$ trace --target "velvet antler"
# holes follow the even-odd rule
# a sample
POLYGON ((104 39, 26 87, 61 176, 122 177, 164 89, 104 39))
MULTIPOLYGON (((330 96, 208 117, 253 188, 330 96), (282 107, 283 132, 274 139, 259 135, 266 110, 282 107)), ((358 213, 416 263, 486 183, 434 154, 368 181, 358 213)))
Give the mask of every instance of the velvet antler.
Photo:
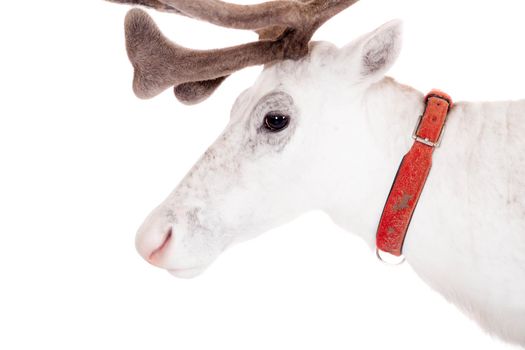
POLYGON ((194 50, 182 47, 170 41, 163 35, 150 17, 141 9, 132 9, 127 14, 125 24, 127 52, 135 71, 133 85, 134 93, 141 98, 151 98, 173 85, 175 94, 180 101, 188 104, 200 102, 211 94, 227 76, 236 71, 249 66, 264 64, 283 59, 298 59, 308 54, 308 43, 316 30, 326 21, 359 0, 327 0, 273 1, 252 5, 236 5, 217 0, 108 0, 112 2, 141 5, 163 11, 176 13, 198 19, 229 28, 255 30, 259 35, 259 41, 227 48, 210 50, 194 50))

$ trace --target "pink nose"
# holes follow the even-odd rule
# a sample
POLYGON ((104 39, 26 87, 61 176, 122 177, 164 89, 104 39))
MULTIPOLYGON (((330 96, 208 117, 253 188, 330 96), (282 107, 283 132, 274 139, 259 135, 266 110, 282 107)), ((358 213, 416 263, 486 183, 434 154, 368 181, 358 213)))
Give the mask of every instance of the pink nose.
POLYGON ((172 240, 173 233, 172 232, 172 224, 167 222, 161 218, 152 213, 146 220, 138 230, 136 238, 136 248, 140 255, 147 261, 156 266, 162 267, 165 254, 169 245, 172 240))

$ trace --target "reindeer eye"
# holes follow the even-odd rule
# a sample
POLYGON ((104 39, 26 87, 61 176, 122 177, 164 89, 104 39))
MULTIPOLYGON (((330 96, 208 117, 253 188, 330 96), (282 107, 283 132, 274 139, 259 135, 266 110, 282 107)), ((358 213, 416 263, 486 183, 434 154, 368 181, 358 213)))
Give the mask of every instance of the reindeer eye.
POLYGON ((270 112, 265 115, 264 122, 264 127, 270 131, 273 132, 278 132, 284 129, 288 126, 289 122, 289 116, 283 114, 279 112, 270 112))

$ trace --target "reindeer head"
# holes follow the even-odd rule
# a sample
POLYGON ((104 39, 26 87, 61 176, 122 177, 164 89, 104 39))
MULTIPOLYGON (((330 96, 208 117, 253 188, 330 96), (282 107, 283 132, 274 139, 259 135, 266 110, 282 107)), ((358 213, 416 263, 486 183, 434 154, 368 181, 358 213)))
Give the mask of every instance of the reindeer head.
POLYGON ((136 242, 139 253, 149 262, 181 277, 192 277, 200 272, 231 244, 250 238, 294 218, 308 210, 319 209, 328 211, 342 181, 352 181, 350 173, 338 170, 337 164, 345 161, 346 167, 359 166, 360 158, 347 153, 362 146, 359 135, 364 124, 362 96, 372 84, 382 78, 397 56, 400 46, 400 22, 391 22, 339 49, 328 43, 308 43, 315 30, 329 18, 358 0, 275 1, 249 6, 233 5, 214 0, 195 1, 173 0, 136 0, 115 2, 134 3, 190 16, 228 27, 258 30, 260 41, 221 50, 199 51, 186 49, 167 40, 144 11, 134 8, 126 17, 126 33, 128 54, 135 69, 133 89, 139 97, 149 98, 172 86, 178 99, 186 103, 196 103, 208 97, 228 75, 243 67, 259 64, 266 65, 258 80, 238 97, 231 111, 231 119, 221 136, 214 142, 177 187, 146 219, 138 232, 136 242))

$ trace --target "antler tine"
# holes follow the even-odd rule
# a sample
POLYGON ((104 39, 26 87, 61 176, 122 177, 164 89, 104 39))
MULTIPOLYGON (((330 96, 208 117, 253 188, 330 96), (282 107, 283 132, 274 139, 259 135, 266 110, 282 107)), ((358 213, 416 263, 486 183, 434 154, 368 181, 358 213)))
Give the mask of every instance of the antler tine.
POLYGON ((256 30, 272 26, 282 26, 301 29, 309 27, 313 24, 317 27, 334 15, 358 1, 357 0, 284 0, 270 1, 252 5, 243 5, 233 4, 218 0, 157 0, 179 10, 185 14, 217 25, 231 28, 256 30))
POLYGON ((188 16, 177 9, 158 0, 106 0, 106 1, 120 4, 137 5, 155 9, 155 10, 163 12, 175 13, 181 15, 188 16))
POLYGON ((222 26, 237 29, 245 29, 254 30, 264 28, 273 25, 291 26, 297 24, 300 17, 300 6, 307 0, 290 0, 272 1, 254 5, 238 5, 215 0, 119 0, 106 0, 114 3, 138 5, 152 8, 159 11, 176 13, 222 26))
POLYGON ((313 0, 310 2, 311 10, 316 14, 314 22, 313 31, 317 29, 328 20, 347 8, 354 4, 359 0, 342 0, 344 1, 336 0, 313 0))
POLYGON ((295 26, 301 22, 303 2, 291 0, 270 1, 252 5, 243 5, 233 4, 218 0, 203 0, 199 1, 191 0, 158 0, 161 2, 178 9, 189 16, 221 26, 230 28, 254 30, 276 25, 289 26, 295 26))

